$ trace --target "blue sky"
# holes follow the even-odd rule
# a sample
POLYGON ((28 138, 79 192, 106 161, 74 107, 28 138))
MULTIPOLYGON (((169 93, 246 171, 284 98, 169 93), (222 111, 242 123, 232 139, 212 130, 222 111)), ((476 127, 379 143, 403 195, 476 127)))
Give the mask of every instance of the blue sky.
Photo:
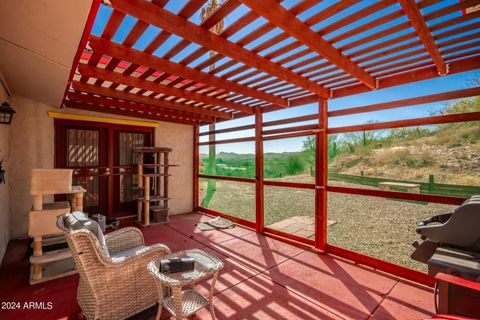
MULTIPOLYGON (((468 72, 454 75, 387 89, 336 99, 329 101, 329 110, 334 110, 371 104, 461 89, 471 85, 471 80, 475 77, 479 77, 480 73, 468 72)), ((329 127, 333 127, 365 123, 370 120, 383 121, 398 120, 428 116, 430 110, 441 107, 443 103, 434 103, 369 113, 334 118, 330 119, 329 127)), ((264 114, 264 120, 267 121, 315 113, 317 109, 316 103, 304 106, 264 114)), ((301 138, 278 141, 271 141, 265 144, 265 151, 270 152, 295 151, 301 148, 301 138)), ((365 0, 313 26, 313 30, 319 30, 335 21, 375 3, 371 0, 365 0)), ((401 8, 396 4, 327 35, 325 39, 329 39, 350 29, 376 19, 401 8)), ((100 35, 107 22, 112 10, 102 5, 98 14, 91 34, 100 35)), ((127 16, 114 36, 113 41, 122 42, 138 19, 127 16)), ((133 47, 142 51, 161 30, 151 25, 133 47)), ((374 28, 358 35, 339 42, 334 45, 340 46, 356 40, 361 37, 378 32, 378 30, 407 21, 404 16, 378 28, 374 28)), ((240 143, 242 144, 217 145, 217 151, 234 152, 253 152, 253 143, 240 143)), ((237 41, 266 22, 264 18, 259 18, 248 26, 230 37, 230 41, 237 41)), ((340 0, 322 1, 315 6, 299 15, 300 20, 304 20, 340 0)), ((170 49, 182 39, 176 36, 171 36, 166 42, 155 51, 154 55, 161 57, 170 49)), ((227 27, 248 11, 247 7, 242 5, 225 18, 225 26, 227 27)), ((216 128, 222 128, 253 123, 253 117, 248 117, 218 124, 216 128)), ((178 13, 188 0, 170 0, 165 8, 174 13, 178 13)), ((246 46, 247 49, 251 49, 266 40, 282 32, 277 28, 246 46)), ((172 61, 179 62, 190 53, 199 47, 197 44, 191 44, 174 57, 172 61)), ((445 0, 423 10, 424 14, 458 2, 458 0, 445 0)), ((216 139, 224 139, 252 135, 252 131, 244 131, 239 133, 218 135, 216 139)), ((397 37, 414 29, 408 29, 367 44, 369 46, 376 43, 397 37)), ((295 40, 291 38, 259 53, 264 55, 295 40)), ((461 15, 460 11, 430 22, 434 24, 461 15)), ((207 59, 209 54, 204 55, 188 65, 193 68, 207 59)), ((285 0, 282 5, 289 8, 302 1, 300 0, 285 0)), ((189 20, 197 25, 200 20, 200 12, 196 12, 189 20)), ((305 48, 304 46, 292 51, 273 60, 276 61, 305 48)), ((313 55, 308 55, 286 65, 287 67, 308 58, 313 55)), ((228 62, 230 58, 225 58, 216 63, 219 65, 228 62)), ((230 68, 218 74, 221 75, 232 70, 230 68)), ((350 52, 362 49, 361 45, 350 52)), ((321 63, 321 61, 305 67, 321 63)), ((242 74, 236 74, 232 79, 242 74)), ((472 21, 479 22, 480 18, 472 21)))

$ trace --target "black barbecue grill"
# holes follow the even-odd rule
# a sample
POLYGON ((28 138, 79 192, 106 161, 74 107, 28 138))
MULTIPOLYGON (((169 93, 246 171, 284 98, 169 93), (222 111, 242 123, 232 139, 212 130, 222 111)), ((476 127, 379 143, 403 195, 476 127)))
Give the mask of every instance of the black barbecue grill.
MULTIPOLYGON (((437 215, 423 221, 419 224, 416 230, 422 239, 413 243, 415 249, 410 258, 428 265, 428 274, 433 277, 440 273, 448 274, 475 282, 480 282, 480 196, 472 196, 459 206, 451 213, 437 215)), ((442 311, 457 314, 480 316, 480 296, 472 290, 458 287, 453 288, 441 283, 443 290, 439 290, 439 299, 442 311), (465 311, 464 303, 457 304, 466 299, 473 299, 469 306, 475 306, 472 315, 472 310, 465 311)))

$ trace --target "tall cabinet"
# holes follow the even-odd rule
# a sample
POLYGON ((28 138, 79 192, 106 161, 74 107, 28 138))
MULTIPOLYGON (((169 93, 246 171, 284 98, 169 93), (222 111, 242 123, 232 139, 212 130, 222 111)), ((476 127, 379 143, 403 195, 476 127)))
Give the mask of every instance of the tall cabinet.
POLYGON ((169 168, 177 166, 169 163, 169 155, 172 149, 164 147, 137 147, 133 149, 137 154, 138 168, 137 206, 137 223, 143 226, 148 226, 153 224, 166 223, 169 221, 169 177, 171 176, 169 168))

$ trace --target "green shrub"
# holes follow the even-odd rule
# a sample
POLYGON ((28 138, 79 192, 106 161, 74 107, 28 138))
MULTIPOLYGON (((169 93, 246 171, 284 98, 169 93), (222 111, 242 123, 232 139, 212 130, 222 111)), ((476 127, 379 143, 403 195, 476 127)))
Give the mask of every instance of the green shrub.
POLYGON ((286 171, 288 175, 293 175, 298 174, 304 172, 305 168, 305 165, 303 160, 301 156, 297 155, 289 155, 285 160, 285 165, 286 171))

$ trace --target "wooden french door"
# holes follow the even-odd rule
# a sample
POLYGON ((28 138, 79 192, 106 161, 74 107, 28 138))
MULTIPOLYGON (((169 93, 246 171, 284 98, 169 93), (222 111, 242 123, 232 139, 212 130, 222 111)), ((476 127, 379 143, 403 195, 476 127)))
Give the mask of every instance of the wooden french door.
POLYGON ((131 126, 56 119, 55 124, 55 168, 70 168, 74 170, 73 177, 73 183, 84 187, 87 191, 84 202, 84 211, 91 213, 101 213, 110 218, 134 215, 136 211, 136 203, 134 199, 134 193, 137 182, 136 175, 136 157, 132 149, 137 146, 153 146, 153 128, 131 126))

